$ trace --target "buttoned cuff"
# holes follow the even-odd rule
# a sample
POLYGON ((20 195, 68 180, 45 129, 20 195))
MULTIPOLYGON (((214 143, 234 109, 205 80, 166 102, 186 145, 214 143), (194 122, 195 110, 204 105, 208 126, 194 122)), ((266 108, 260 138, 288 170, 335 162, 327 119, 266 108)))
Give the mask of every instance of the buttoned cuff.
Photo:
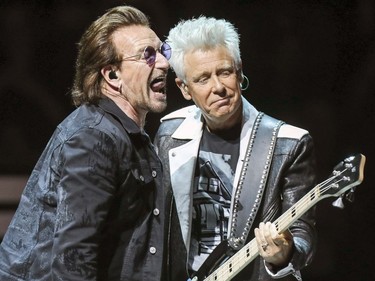
POLYGON ((263 261, 267 272, 273 279, 279 279, 291 274, 299 281, 303 281, 302 280, 301 274, 299 270, 295 270, 292 263, 289 263, 286 267, 281 269, 276 272, 272 272, 267 266, 265 261, 263 261))

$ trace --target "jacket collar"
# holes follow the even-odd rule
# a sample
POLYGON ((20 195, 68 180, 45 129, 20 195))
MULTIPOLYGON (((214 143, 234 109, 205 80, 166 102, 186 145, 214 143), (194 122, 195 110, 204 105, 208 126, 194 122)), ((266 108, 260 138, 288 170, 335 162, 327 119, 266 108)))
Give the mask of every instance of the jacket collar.
POLYGON ((116 117, 128 133, 133 134, 140 134, 142 131, 140 127, 130 118, 118 107, 114 101, 107 97, 104 97, 99 100, 99 102, 98 106, 106 112, 116 117))

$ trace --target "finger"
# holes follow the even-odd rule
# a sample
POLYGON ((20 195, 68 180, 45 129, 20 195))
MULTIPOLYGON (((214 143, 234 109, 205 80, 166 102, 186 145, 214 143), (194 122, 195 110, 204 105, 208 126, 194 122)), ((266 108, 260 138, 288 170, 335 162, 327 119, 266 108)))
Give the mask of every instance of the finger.
POLYGON ((265 252, 269 244, 268 243, 265 239, 263 234, 262 228, 263 230, 263 225, 258 228, 255 228, 254 231, 257 244, 259 252, 262 256, 266 253, 267 252, 265 252))
POLYGON ((289 247, 293 245, 293 237, 289 230, 288 230, 284 232, 280 234, 273 238, 275 245, 280 246, 289 247))
POLYGON ((270 230, 271 236, 274 240, 275 239, 280 236, 280 235, 277 230, 276 227, 276 226, 273 222, 270 226, 270 230))
POLYGON ((271 229, 272 234, 276 234, 274 233, 278 234, 278 232, 276 228, 276 226, 273 222, 270 226, 270 231, 271 229))
POLYGON ((265 223, 261 222, 259 225, 259 226, 258 230, 259 228, 258 234, 259 232, 259 236, 264 243, 265 241, 265 223))
POLYGON ((265 239, 264 238, 264 234, 263 236, 262 232, 259 228, 255 228, 254 231, 256 240, 258 245, 260 246, 264 244, 265 243, 266 243, 265 239))
POLYGON ((283 237, 288 240, 293 240, 293 236, 289 229, 288 229, 282 233, 283 237))
POLYGON ((275 244, 275 245, 279 246, 284 244, 287 243, 288 240, 291 240, 287 238, 289 236, 289 232, 285 237, 283 233, 278 233, 277 229, 275 224, 272 224, 271 227, 272 238, 275 244))
POLYGON ((265 238, 268 243, 272 242, 273 238, 272 240, 271 225, 272 225, 271 222, 267 222, 264 224, 263 233, 265 238))
POLYGON ((259 225, 260 232, 261 230, 263 232, 265 227, 265 223, 263 222, 262 221, 259 225))

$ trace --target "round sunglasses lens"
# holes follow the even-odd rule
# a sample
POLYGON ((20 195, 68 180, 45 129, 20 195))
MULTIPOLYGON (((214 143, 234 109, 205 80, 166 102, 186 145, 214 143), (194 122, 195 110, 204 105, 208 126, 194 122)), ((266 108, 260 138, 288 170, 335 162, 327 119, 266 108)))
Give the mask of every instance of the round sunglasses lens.
POLYGON ((155 63, 156 57, 156 50, 151 46, 149 46, 145 48, 144 53, 144 57, 148 65, 153 65, 155 63))
POLYGON ((161 47, 161 52, 164 57, 168 60, 170 59, 171 55, 171 49, 170 45, 164 42, 161 47))

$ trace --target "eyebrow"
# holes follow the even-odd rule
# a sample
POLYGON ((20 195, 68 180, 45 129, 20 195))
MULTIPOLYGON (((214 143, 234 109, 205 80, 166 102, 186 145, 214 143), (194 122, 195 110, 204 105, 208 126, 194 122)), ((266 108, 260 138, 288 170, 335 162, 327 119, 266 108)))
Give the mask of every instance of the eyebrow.
POLYGON ((207 71, 202 71, 204 72, 200 72, 195 75, 191 77, 193 81, 194 80, 201 78, 199 77, 206 76, 211 76, 211 72, 207 71))
MULTIPOLYGON (((231 64, 227 64, 229 65, 223 65, 219 67, 216 68, 215 72, 218 72, 228 70, 235 70, 235 67, 231 64)), ((211 76, 212 71, 202 71, 191 77, 194 80, 199 78, 203 76, 211 76)))
POLYGON ((145 48, 149 45, 142 47, 140 47, 136 50, 133 52, 136 54, 130 54, 125 56, 126 59, 136 57, 140 55, 142 56, 145 49, 145 48))
POLYGON ((134 53, 141 54, 142 54, 145 49, 147 46, 148 45, 141 47, 140 47, 134 51, 136 52, 134 53))

